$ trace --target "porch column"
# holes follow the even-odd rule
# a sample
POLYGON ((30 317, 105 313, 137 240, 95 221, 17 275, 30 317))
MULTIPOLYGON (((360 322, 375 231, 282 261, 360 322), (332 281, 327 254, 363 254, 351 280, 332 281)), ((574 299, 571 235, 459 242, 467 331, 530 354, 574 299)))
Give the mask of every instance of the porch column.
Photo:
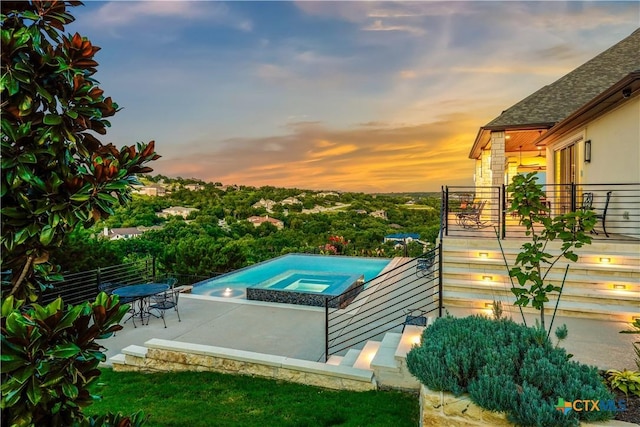
POLYGON ((505 162, 506 161, 505 152, 506 140, 504 131, 491 131, 491 186, 495 187, 491 192, 491 199, 488 203, 488 206, 491 217, 491 221, 496 224, 498 223, 500 215, 499 194, 499 188, 504 184, 505 162))

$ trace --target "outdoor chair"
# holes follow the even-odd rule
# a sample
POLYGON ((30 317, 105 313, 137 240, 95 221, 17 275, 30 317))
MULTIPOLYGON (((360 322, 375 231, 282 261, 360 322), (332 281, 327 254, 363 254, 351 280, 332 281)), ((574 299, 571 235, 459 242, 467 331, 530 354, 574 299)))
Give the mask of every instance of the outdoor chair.
POLYGON ((424 326, 423 327, 427 325, 427 317, 425 316, 426 312, 425 310, 418 308, 410 308, 405 310, 406 314, 405 320, 403 324, 402 333, 404 330, 408 325, 420 326, 424 326))
MULTIPOLYGON (((100 292, 104 292, 110 295, 114 292, 112 291, 124 285, 121 284, 117 284, 109 282, 103 282, 98 285, 98 289, 100 292)), ((119 300, 121 304, 127 304, 132 302, 133 300, 132 298, 124 297, 119 297, 119 300)))
POLYGON ((153 310, 157 310, 163 321, 164 327, 166 328, 165 312, 172 309, 177 313, 178 321, 181 322, 178 308, 178 304, 180 289, 174 287, 177 282, 177 279, 171 278, 166 281, 169 285, 169 289, 159 294, 152 296, 149 307, 149 311, 153 310))
MULTIPOLYGON (((604 207, 601 213, 596 213, 595 215, 596 219, 600 220, 602 224, 602 228, 604 233, 608 239, 609 235, 606 229, 606 217, 609 204, 612 193, 612 191, 608 191, 606 194, 606 199, 604 207)), ((585 211, 588 210, 593 210, 593 202, 594 196, 592 192, 587 192, 582 194, 582 204, 581 209, 585 211)), ((590 233, 598 235, 599 233, 593 228, 590 233)))
POLYGON ((435 256, 435 252, 431 252, 427 257, 417 259, 416 270, 416 274, 423 277, 431 275, 435 256))
POLYGON ((484 208, 487 202, 485 200, 475 203, 470 207, 456 215, 457 224, 466 229, 475 228, 482 228, 488 226, 488 221, 483 221, 481 217, 484 208))

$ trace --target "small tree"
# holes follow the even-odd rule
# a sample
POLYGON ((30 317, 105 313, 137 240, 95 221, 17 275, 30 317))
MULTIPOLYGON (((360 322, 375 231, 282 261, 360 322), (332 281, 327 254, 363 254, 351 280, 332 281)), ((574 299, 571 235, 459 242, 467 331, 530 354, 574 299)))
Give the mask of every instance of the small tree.
POLYGON ((2 96, 2 174, 0 191, 2 206, 2 271, 13 271, 10 282, 2 284, 2 293, 34 301, 47 282, 58 277, 56 270, 48 261, 51 249, 60 245, 65 235, 79 224, 88 227, 111 214, 116 204, 130 201, 131 184, 137 183, 135 174, 151 172, 144 164, 159 157, 154 151, 154 142, 118 149, 112 144, 102 144, 94 134, 104 135, 110 124, 107 118, 118 112, 118 105, 104 95, 93 76, 97 66, 94 55, 100 49, 78 34, 64 36, 64 26, 75 19, 67 12, 67 7, 82 4, 76 1, 33 1, 29 2, 1 2, 2 59, 0 89, 2 96))
POLYGON ((556 263, 565 258, 576 263, 578 256, 574 250, 592 242, 588 232, 594 228, 596 220, 594 212, 580 210, 563 214, 552 218, 549 207, 542 201, 545 196, 541 185, 536 183, 536 173, 530 173, 525 175, 516 175, 507 190, 512 196, 512 201, 508 211, 518 214, 526 230, 526 234, 532 240, 521 246, 522 250, 516 257, 515 266, 509 269, 509 276, 517 279, 518 286, 513 286, 511 290, 516 297, 515 304, 521 306, 531 305, 540 311, 540 325, 545 331, 545 303, 549 301, 549 294, 558 292, 560 298, 566 275, 559 286, 546 280, 547 276, 556 263), (556 240, 562 242, 559 253, 555 255, 548 252, 548 243, 556 240))

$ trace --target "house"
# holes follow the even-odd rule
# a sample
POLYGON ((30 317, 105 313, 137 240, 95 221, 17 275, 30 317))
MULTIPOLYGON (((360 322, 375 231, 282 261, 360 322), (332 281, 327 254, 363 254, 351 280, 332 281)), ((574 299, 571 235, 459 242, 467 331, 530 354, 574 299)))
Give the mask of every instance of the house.
MULTIPOLYGON (((564 283, 562 296, 557 307, 562 315, 630 321, 640 305, 640 110, 640 28, 617 44, 503 111, 500 115, 479 128, 468 157, 475 161, 474 187, 443 187, 442 260, 444 305, 481 310, 496 299, 515 313, 509 278, 504 269, 505 258, 512 264, 527 238, 519 218, 507 214, 510 204, 510 196, 505 187, 516 174, 534 172, 545 195, 544 202, 552 216, 592 208, 598 217, 591 244, 578 248, 579 259, 566 273, 564 266, 554 265, 548 280, 564 283)), ((553 241, 548 247, 559 252, 560 246, 553 241)), ((547 306, 557 303, 553 298, 547 306)))
POLYGON ((143 195, 152 196, 159 196, 161 197, 166 195, 167 191, 164 185, 154 183, 149 185, 144 186, 137 188, 136 192, 143 195))
POLYGON ((265 208, 268 212, 272 212, 274 207, 276 203, 275 201, 268 199, 264 200, 266 199, 261 198, 260 200, 252 205, 252 207, 257 209, 260 208, 265 208))
POLYGON ((640 66, 640 28, 628 37, 549 85, 545 86, 504 111, 497 117, 480 128, 468 156, 475 161, 475 187, 498 186, 509 184, 514 174, 526 172, 540 173, 540 182, 551 185, 581 184, 610 182, 614 183, 637 182, 640 153, 638 112, 640 108, 638 94, 640 66))
POLYGON ((104 227, 102 235, 110 240, 120 240, 134 238, 139 236, 144 232, 136 227, 116 228, 109 229, 108 227, 104 227))
POLYGON ((164 209, 160 212, 156 213, 156 215, 163 218, 167 218, 170 216, 180 216, 186 219, 191 213, 200 210, 196 208, 183 207, 179 206, 174 206, 176 207, 171 207, 164 209))
POLYGON ((377 211, 372 211, 369 215, 376 218, 380 218, 386 220, 388 219, 386 211, 382 210, 375 210, 377 211))
POLYGON ((264 223, 269 223, 280 229, 284 228, 284 224, 283 221, 267 216, 252 216, 246 219, 256 227, 258 227, 264 223))
POLYGON ((291 205, 298 204, 302 204, 302 202, 296 198, 294 197, 290 197, 283 199, 280 203, 280 204, 285 205, 291 205))
POLYGON ((340 195, 340 194, 336 192, 331 191, 329 192, 323 192, 317 193, 316 197, 339 197, 340 195))
POLYGON ((408 243, 412 241, 420 239, 420 234, 414 233, 394 233, 396 234, 391 234, 384 236, 383 243, 390 242, 390 241, 395 242, 408 243))
POLYGON ((187 184, 183 187, 187 190, 192 191, 199 191, 204 190, 205 186, 201 184, 197 183, 193 183, 195 184, 187 184))

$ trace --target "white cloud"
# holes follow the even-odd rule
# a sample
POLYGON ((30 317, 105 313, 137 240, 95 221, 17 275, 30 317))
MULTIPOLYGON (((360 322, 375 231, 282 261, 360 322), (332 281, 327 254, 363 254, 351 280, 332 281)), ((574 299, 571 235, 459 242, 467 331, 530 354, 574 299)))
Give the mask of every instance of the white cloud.
POLYGON ((94 16, 95 21, 106 27, 117 28, 148 23, 148 19, 169 19, 175 23, 179 21, 202 21, 207 20, 218 25, 225 25, 246 32, 253 30, 253 25, 251 21, 232 12, 226 4, 218 2, 177 1, 165 0, 154 0, 152 1, 112 1, 105 4, 97 10, 94 16))

